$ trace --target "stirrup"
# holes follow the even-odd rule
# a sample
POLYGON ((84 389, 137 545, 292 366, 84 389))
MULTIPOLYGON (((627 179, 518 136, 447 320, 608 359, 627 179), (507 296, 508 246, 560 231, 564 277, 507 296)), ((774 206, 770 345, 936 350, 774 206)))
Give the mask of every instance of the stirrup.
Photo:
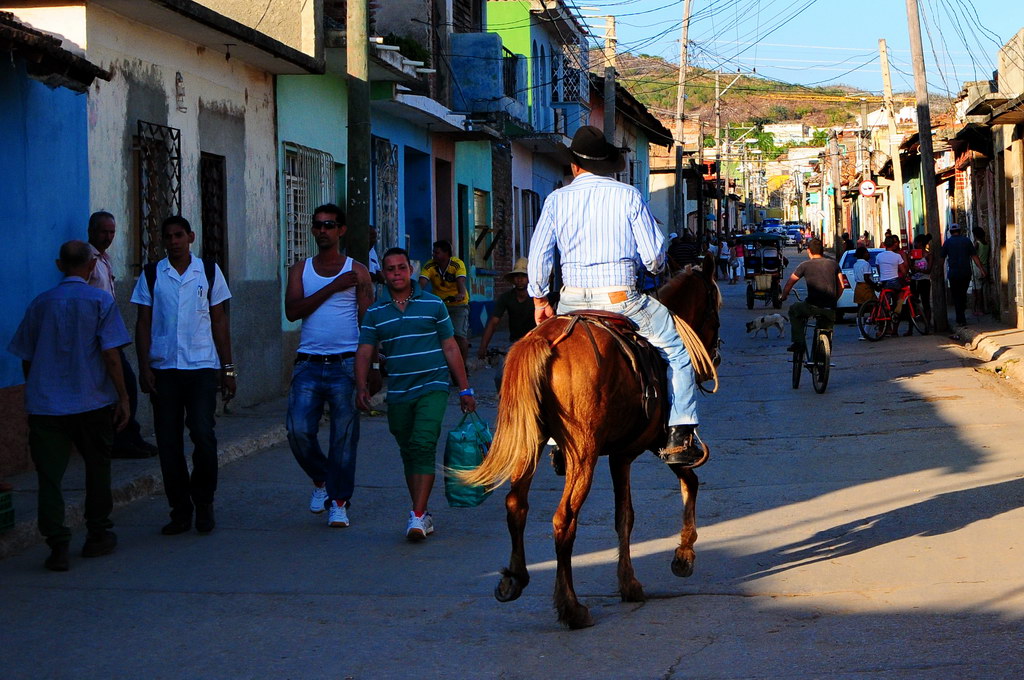
POLYGON ((668 465, 677 465, 685 469, 691 469, 699 467, 706 463, 710 456, 710 449, 700 438, 695 429, 687 445, 661 449, 657 454, 660 459, 668 465))

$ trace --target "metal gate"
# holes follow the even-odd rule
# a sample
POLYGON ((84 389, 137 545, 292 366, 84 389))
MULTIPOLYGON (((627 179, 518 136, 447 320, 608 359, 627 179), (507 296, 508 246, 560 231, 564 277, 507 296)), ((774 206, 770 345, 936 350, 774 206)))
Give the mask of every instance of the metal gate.
POLYGON ((386 139, 374 137, 372 141, 374 185, 374 208, 375 222, 378 232, 378 239, 381 252, 393 247, 404 247, 399 243, 398 216, 398 193, 399 189, 398 174, 398 147, 386 139))
POLYGON ((180 130, 166 126, 139 120, 137 124, 137 139, 140 163, 138 180, 139 196, 140 240, 142 254, 146 262, 155 262, 164 256, 160 231, 161 222, 167 217, 181 213, 181 167, 180 130))

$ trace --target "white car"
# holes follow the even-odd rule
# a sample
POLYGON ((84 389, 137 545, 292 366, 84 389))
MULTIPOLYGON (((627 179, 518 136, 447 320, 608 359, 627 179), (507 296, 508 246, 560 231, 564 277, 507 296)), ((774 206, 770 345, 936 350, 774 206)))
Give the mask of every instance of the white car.
MULTIPOLYGON (((854 304, 854 290, 855 284, 853 270, 856 259, 855 250, 848 250, 840 256, 839 264, 846 284, 840 297, 837 307, 837 317, 841 317, 845 313, 856 313, 858 306, 854 304)), ((876 262, 877 254, 886 250, 882 248, 869 248, 869 261, 872 267, 872 278, 877 284, 879 272, 876 262)))

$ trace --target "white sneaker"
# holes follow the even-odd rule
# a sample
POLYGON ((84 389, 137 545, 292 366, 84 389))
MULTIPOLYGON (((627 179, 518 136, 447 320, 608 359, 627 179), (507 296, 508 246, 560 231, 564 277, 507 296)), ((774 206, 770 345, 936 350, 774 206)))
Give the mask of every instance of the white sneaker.
POLYGON ((407 539, 411 541, 419 541, 423 539, 434 531, 434 527, 431 514, 427 513, 418 518, 413 511, 410 511, 406 534, 407 539))
POLYGON ((350 523, 347 513, 345 503, 339 505, 337 501, 331 501, 328 519, 328 526, 333 527, 348 527, 350 523))
POLYGON ((325 486, 321 487, 315 486, 310 499, 309 508, 312 513, 318 514, 324 512, 328 497, 325 486))

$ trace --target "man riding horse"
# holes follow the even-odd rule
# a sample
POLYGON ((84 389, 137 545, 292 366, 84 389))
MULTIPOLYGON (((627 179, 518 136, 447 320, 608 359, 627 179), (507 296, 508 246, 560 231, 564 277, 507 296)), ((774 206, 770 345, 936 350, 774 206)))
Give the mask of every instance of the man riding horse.
POLYGON ((575 133, 570 148, 573 183, 548 195, 530 243, 529 294, 533 297, 537 325, 555 315, 546 298, 556 248, 560 255, 563 284, 557 312, 593 309, 615 312, 627 316, 667 362, 670 403, 667 444, 658 454, 667 464, 691 467, 706 459, 706 449, 697 435, 696 383, 690 357, 676 329, 671 312, 655 298, 640 294, 635 287, 638 262, 650 272, 659 272, 665 264, 665 240, 638 189, 606 176, 623 170, 626 162, 619 149, 607 141, 600 129, 584 125, 575 133))

